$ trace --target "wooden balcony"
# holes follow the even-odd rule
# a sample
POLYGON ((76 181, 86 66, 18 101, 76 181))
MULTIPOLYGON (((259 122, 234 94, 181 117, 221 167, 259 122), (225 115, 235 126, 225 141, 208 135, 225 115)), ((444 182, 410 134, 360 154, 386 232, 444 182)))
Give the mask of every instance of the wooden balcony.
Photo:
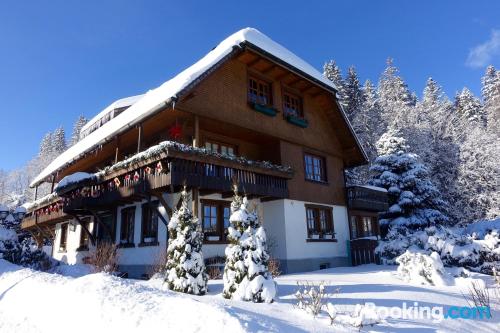
POLYGON ((215 156, 202 151, 189 151, 169 146, 150 154, 147 159, 133 159, 123 161, 122 167, 115 166, 92 179, 88 179, 76 184, 71 184, 57 191, 59 196, 29 212, 23 223, 23 228, 30 228, 39 223, 50 224, 70 218, 72 214, 78 214, 84 211, 95 211, 109 209, 139 201, 167 192, 178 192, 184 184, 189 188, 196 188, 205 193, 221 193, 225 195, 231 195, 234 181, 238 184, 240 192, 250 196, 272 199, 288 198, 287 180, 293 176, 289 168, 274 166, 260 162, 248 161, 237 157, 215 156), (53 212, 46 208, 58 204, 61 209, 53 212))
POLYGON ((352 186, 347 188, 348 205, 349 209, 356 210, 362 210, 378 212, 385 211, 388 209, 388 203, 387 192, 382 191, 374 189, 368 187, 358 186, 352 186))

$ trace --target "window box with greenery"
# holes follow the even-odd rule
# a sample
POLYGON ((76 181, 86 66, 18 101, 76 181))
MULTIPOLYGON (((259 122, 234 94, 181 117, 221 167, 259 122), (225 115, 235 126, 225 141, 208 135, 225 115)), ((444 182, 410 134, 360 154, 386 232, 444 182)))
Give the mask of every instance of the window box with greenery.
POLYGON ((302 98, 295 94, 286 91, 283 95, 283 104, 284 116, 286 120, 290 123, 300 127, 304 128, 308 127, 308 121, 304 117, 303 105, 302 98))
POLYGON ((227 228, 229 227, 230 209, 230 202, 217 200, 201 200, 202 225, 205 239, 205 243, 227 243, 227 228))
POLYGON ((141 247, 148 246, 155 246, 159 245, 158 238, 158 216, 157 209, 153 208, 158 206, 158 202, 153 202, 149 204, 147 203, 142 205, 142 218, 141 239, 141 243, 137 246, 141 247))
POLYGON ((271 83, 253 76, 250 76, 248 82, 248 102, 251 107, 256 111, 266 115, 274 117, 278 111, 273 107, 272 98, 272 88, 271 83))
POLYGON ((333 218, 333 209, 327 206, 309 205, 305 205, 306 210, 307 236, 307 241, 310 242, 318 241, 329 242, 336 242, 334 229, 333 218))

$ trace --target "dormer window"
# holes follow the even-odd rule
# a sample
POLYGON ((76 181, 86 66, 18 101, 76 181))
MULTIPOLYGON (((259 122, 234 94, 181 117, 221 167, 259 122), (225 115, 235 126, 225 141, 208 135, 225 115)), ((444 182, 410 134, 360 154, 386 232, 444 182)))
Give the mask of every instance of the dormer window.
POLYGON ((270 83, 252 76, 250 76, 248 83, 248 102, 256 104, 266 106, 272 106, 272 100, 271 85, 270 83))
POLYGON ((284 115, 287 116, 291 116, 301 118, 305 117, 304 116, 302 98, 299 96, 295 94, 286 91, 283 96, 284 108, 284 115))

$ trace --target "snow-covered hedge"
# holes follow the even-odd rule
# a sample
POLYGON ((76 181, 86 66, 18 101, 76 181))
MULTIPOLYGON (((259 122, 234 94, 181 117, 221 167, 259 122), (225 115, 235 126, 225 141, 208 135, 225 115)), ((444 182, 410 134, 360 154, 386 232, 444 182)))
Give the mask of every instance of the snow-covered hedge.
POLYGON ((412 252, 407 250, 404 254, 396 258, 396 261, 399 265, 396 273, 406 282, 415 282, 420 284, 441 285, 446 285, 444 267, 439 255, 437 252, 433 252, 429 255, 419 252, 412 252))
POLYGON ((0 225, 0 259, 4 259, 12 263, 38 270, 46 270, 50 268, 52 264, 52 261, 46 253, 37 248, 36 244, 31 237, 25 237, 20 242, 17 233, 12 229, 8 229, 0 225))
POLYGON ((429 227, 420 231, 412 231, 406 228, 392 228, 389 232, 385 240, 380 242, 376 250, 384 262, 390 264, 398 263, 394 258, 400 256, 408 250, 413 251, 419 251, 426 254, 430 254, 435 251, 446 266, 452 266, 465 267, 471 270, 488 274, 492 274, 492 268, 500 264, 500 239, 499 230, 495 229, 489 229, 484 233, 476 233, 468 234, 468 228, 429 227))

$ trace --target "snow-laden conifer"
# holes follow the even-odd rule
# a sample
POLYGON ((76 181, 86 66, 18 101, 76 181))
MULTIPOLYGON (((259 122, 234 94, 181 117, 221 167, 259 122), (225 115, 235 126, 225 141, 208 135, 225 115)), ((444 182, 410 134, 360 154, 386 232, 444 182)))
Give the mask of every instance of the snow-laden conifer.
POLYGON ((276 294, 276 285, 268 268, 269 255, 266 243, 267 240, 264 228, 260 226, 259 219, 255 211, 249 211, 248 202, 247 197, 241 198, 236 192, 231 207, 232 213, 230 219, 230 225, 228 229, 228 238, 230 243, 226 248, 226 261, 223 279, 224 279, 224 286, 223 295, 225 298, 257 302, 272 302, 276 294))
POLYGON ((188 206, 188 196, 185 188, 181 194, 182 205, 180 209, 174 212, 168 224, 169 237, 167 251, 166 276, 166 282, 169 289, 175 291, 197 295, 204 295, 207 291, 207 286, 208 276, 206 272, 202 251, 203 237, 203 233, 196 217, 192 213, 188 206))

